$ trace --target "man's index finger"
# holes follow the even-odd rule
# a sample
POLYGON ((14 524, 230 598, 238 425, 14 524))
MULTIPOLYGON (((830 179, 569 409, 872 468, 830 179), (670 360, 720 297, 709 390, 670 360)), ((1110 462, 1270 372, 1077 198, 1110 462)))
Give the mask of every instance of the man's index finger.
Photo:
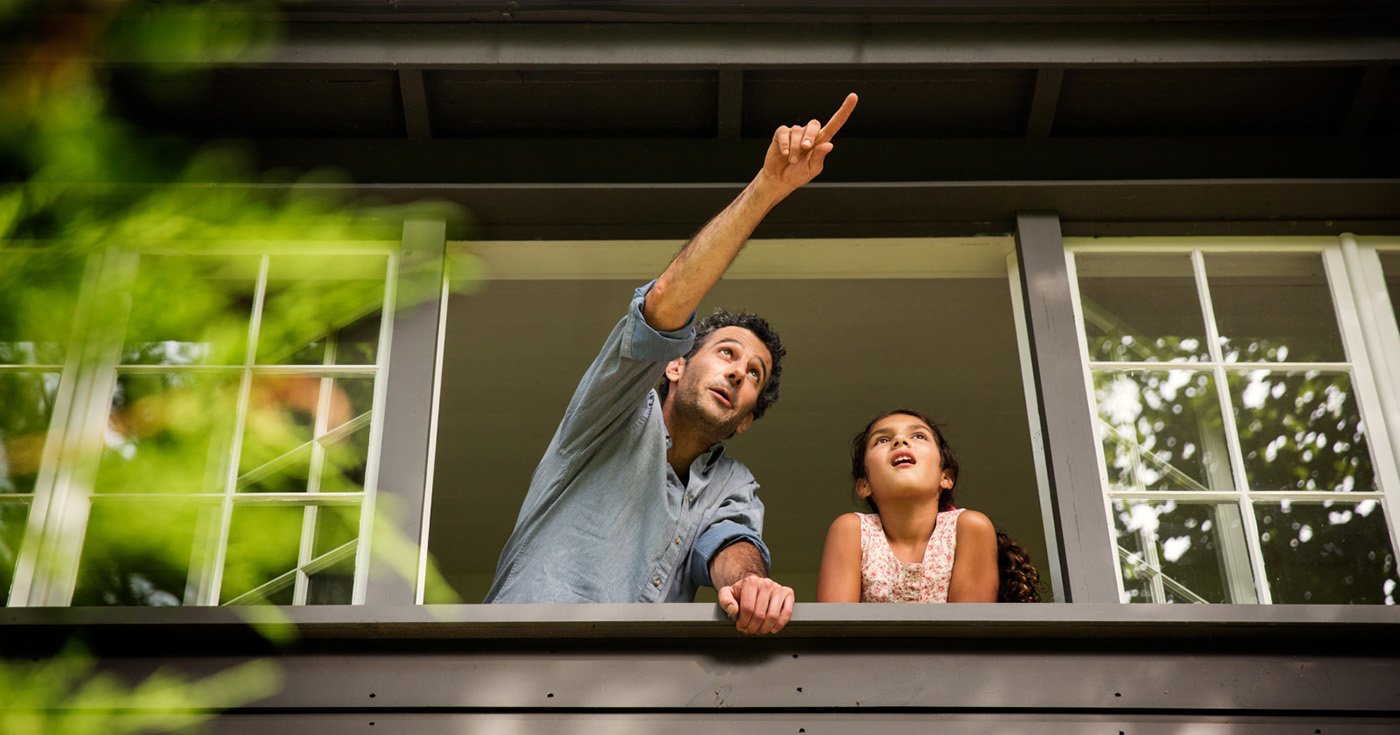
POLYGON ((832 138, 844 125, 855 108, 859 97, 854 93, 849 93, 838 110, 832 116, 820 131, 817 142, 824 142, 832 138))

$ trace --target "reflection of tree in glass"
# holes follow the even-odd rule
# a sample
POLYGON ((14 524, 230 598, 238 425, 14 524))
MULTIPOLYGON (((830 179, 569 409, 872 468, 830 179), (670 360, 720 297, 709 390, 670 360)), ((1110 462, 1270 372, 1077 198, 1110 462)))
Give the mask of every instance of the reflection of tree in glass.
POLYGON ((94 489, 98 492, 132 492, 176 494, 221 491, 224 484, 225 458, 233 430, 237 384, 232 376, 191 372, 120 374, 115 387, 103 442, 102 458, 94 489))
POLYGON ((1281 603, 1395 604, 1398 583, 1396 557, 1390 547, 1384 515, 1376 501, 1366 500, 1356 504, 1325 501, 1321 503, 1283 502, 1256 505, 1262 548, 1274 602, 1281 603))
POLYGON ((1160 577, 1162 602, 1231 602, 1220 563, 1219 539, 1211 505, 1191 504, 1166 500, 1158 502, 1115 501, 1114 506, 1124 589, 1128 602, 1154 602, 1153 581, 1160 577), (1143 546, 1144 539, 1150 540, 1154 548, 1143 546))
POLYGON ((1219 487, 1214 469, 1223 459, 1223 430, 1209 372, 1180 371, 1095 372, 1096 392, 1110 483, 1117 490, 1180 490, 1229 489, 1227 473, 1224 488, 1219 487))
MULTIPOLYGON (((1289 372, 1285 370, 1228 371, 1229 387, 1249 490, 1339 492, 1379 490, 1372 467, 1365 431, 1347 373, 1312 370, 1289 372)), ((1217 390, 1205 371, 1093 371, 1110 487, 1119 490, 1232 490, 1233 482, 1227 454, 1217 390)), ((1362 525, 1360 513, 1339 510, 1360 506, 1328 503, 1336 509, 1324 522, 1274 527, 1261 538, 1271 589, 1278 589, 1275 601, 1378 602, 1390 595, 1383 587, 1394 584, 1394 554, 1387 534, 1370 532, 1362 525), (1308 556, 1299 550, 1325 527, 1330 540, 1329 553, 1308 556), (1374 566, 1375 574, 1339 573, 1337 559, 1365 560, 1374 566)), ((1126 543, 1147 526, 1140 515, 1168 513, 1165 505, 1140 504, 1119 513, 1120 542, 1132 559, 1121 565, 1130 596, 1148 589, 1128 580, 1154 575, 1141 549, 1126 543)), ((1279 362, 1289 356, 1288 344, 1274 340, 1256 339, 1231 345, 1231 362, 1279 362)), ((1178 570, 1182 562, 1170 558, 1172 538, 1163 538, 1158 571, 1184 579, 1194 576, 1178 570)), ((1202 581, 1188 585, 1199 594, 1202 581)), ((1377 506, 1374 519, 1384 515, 1377 506)))
POLYGON ((58 374, 44 372, 17 372, 13 373, 0 373, 0 493, 32 493, 36 474, 39 470, 48 427, 58 386, 58 374))
MULTIPOLYGON (((1082 301, 1089 355, 1093 360, 1112 361, 1194 362, 1207 358, 1200 339, 1193 337, 1169 336, 1147 336, 1137 328, 1109 315, 1104 308, 1083 296, 1082 301)), ((1126 287, 1135 288, 1141 284, 1133 282, 1126 287)))
POLYGON ((1314 371, 1287 373, 1258 370, 1231 376, 1231 395, 1235 402, 1247 476, 1252 490, 1377 491, 1363 424, 1346 374, 1314 371))

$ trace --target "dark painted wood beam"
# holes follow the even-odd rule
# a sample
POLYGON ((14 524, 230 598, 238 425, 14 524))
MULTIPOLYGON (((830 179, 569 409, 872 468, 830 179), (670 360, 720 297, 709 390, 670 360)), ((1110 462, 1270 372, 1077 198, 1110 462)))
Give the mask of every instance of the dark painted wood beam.
POLYGON ((1030 106, 1026 128, 1026 137, 1034 139, 1043 139, 1048 137, 1052 131, 1055 114, 1058 104, 1064 73, 1063 69, 1054 67, 1038 69, 1033 98, 1030 106))
MULTIPOLYGON (((809 184, 775 209, 757 231, 755 237, 903 237, 1007 234, 1014 230, 1018 210, 1059 212, 1065 235, 1178 235, 1393 234, 1400 233, 1400 180, 1381 181, 1150 181, 907 183, 883 184, 809 184)), ((518 185, 358 186, 350 191, 375 201, 404 203, 429 200, 453 202, 471 214, 472 227, 448 234, 451 239, 575 239, 686 238, 736 195, 742 184, 600 184, 518 185)))
POLYGON ((719 71, 718 86, 717 123, 717 137, 722 140, 737 140, 742 133, 743 97, 743 71, 735 69, 723 69, 719 71))
MULTIPOLYGON (((821 182, 1170 179, 1325 179, 1400 178, 1400 137, 1308 136, 1084 138, 881 139, 844 137, 822 175, 821 182)), ((761 162, 767 139, 438 139, 428 143, 398 140, 346 139, 341 140, 267 139, 253 142, 262 167, 339 168, 354 181, 365 183, 659 183, 748 181, 761 162)))
POLYGON ((1364 135, 1368 131, 1377 108, 1380 102, 1393 67, 1378 65, 1372 65, 1367 68, 1360 81, 1343 126, 1343 134, 1351 136, 1364 135))
POLYGON ((417 141, 427 140, 432 137, 431 124, 422 68, 400 68, 398 72, 402 108, 408 140, 417 141))
MULTIPOLYGON (((588 67, 756 68, 794 66, 814 68, 981 66, 1001 67, 1191 65, 1318 65, 1390 63, 1400 58, 1400 34, 1395 20, 1369 22, 1257 23, 929 24, 641 24, 293 23, 270 53, 227 64, 244 66, 388 68, 407 66, 430 69, 588 67)), ((150 60, 171 64, 200 63, 174 58, 150 60)), ((138 60, 115 56, 104 59, 115 62, 138 60)))

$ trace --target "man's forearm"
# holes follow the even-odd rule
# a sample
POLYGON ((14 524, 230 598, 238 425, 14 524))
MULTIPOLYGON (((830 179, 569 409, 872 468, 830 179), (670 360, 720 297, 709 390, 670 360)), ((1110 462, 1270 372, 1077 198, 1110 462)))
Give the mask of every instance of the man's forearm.
POLYGON ((727 546, 717 553, 710 563, 711 582, 716 589, 733 584, 747 576, 768 577, 768 570, 761 554, 755 545, 747 541, 738 541, 727 546))
POLYGON ((712 287, 719 281, 761 221, 791 190, 767 179, 761 172, 732 202, 701 229, 676 256, 659 277, 647 297, 643 313, 648 324, 661 331, 675 330, 683 326, 712 287))

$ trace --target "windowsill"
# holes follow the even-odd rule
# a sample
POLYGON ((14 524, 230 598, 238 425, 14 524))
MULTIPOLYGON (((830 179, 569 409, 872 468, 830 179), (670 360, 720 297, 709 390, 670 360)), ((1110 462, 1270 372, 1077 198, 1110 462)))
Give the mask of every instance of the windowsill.
MULTIPOLYGON (((687 604, 509 605, 450 605, 390 607, 328 606, 289 608, 7 608, 0 616, 0 643, 32 642, 35 637, 56 640, 78 631, 86 638, 164 638, 239 639, 251 628, 289 633, 299 641, 529 639, 640 639, 740 638, 730 622, 713 604, 687 604)), ((1219 638, 1282 639, 1319 636, 1334 642, 1367 642, 1362 650, 1382 651, 1384 640, 1400 640, 1400 608, 1384 606, 1310 605, 1174 605, 1052 604, 879 605, 800 603, 789 625, 776 639, 918 638, 929 639, 1186 639, 1219 638)))

